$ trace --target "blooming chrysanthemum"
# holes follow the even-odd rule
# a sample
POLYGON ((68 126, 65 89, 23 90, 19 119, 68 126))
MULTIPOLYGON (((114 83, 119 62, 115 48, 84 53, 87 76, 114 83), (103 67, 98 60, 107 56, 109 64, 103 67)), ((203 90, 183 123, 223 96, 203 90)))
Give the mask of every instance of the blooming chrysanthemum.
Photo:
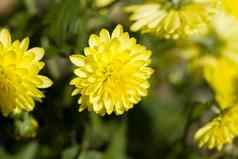
POLYGON ((232 107, 237 102, 238 102, 237 90, 238 74, 237 69, 238 71, 238 62, 233 59, 229 57, 223 56, 216 58, 213 57, 207 58, 207 62, 208 61, 204 67, 204 74, 205 78, 213 90, 215 95, 216 100, 221 108, 221 109, 225 109, 228 107, 232 107))
POLYGON ((152 53, 143 46, 136 43, 136 39, 130 38, 127 32, 123 32, 122 26, 118 25, 113 32, 111 36, 108 31, 104 29, 101 30, 99 36, 95 35, 91 35, 89 41, 89 47, 85 48, 84 51, 85 56, 79 54, 70 56, 71 61, 78 67, 75 71, 77 77, 71 81, 71 85, 75 85, 76 89, 71 93, 74 95, 80 94, 81 96, 77 103, 81 104, 79 111, 82 111, 87 108, 88 110, 93 111, 104 116, 105 113, 110 114, 114 112, 118 115, 122 114, 127 111, 140 101, 142 96, 147 96, 147 90, 150 86, 148 79, 151 75, 153 71, 148 65, 151 63, 150 57, 152 53))
POLYGON ((223 145, 228 144, 232 143, 233 139, 238 136, 238 106, 233 106, 235 107, 230 108, 224 112, 214 119, 199 130, 197 132, 195 135, 195 139, 198 143, 200 147, 206 147, 210 149, 216 148, 220 150, 225 146, 223 145))
POLYGON ((28 50, 29 38, 25 38, 24 40, 20 41, 16 41, 12 42, 10 32, 6 29, 2 29, 0 32, 0 91, 0 108, 4 116, 6 116, 10 113, 16 113, 24 111, 33 111, 35 104, 34 100, 39 101, 45 96, 38 88, 46 88, 51 86, 52 82, 46 76, 39 75, 39 71, 43 68, 45 62, 40 62, 44 54, 44 49, 40 48, 33 48, 28 50))
POLYGON ((151 3, 139 5, 135 5, 127 7, 125 11, 133 13, 129 19, 135 23, 131 25, 131 31, 140 31, 143 33, 151 33, 163 38, 172 38, 174 39, 186 37, 191 35, 204 33, 207 31, 207 27, 209 16, 209 7, 203 3, 198 3, 194 2, 182 5, 178 7, 177 6, 173 6, 172 2, 160 3, 157 0, 155 3, 151 3))

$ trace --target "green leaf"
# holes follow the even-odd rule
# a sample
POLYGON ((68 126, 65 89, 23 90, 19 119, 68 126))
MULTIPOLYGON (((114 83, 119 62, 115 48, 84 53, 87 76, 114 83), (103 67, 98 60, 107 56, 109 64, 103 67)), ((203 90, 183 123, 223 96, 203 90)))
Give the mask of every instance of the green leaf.
POLYGON ((83 24, 85 29, 85 23, 82 23, 82 17, 86 15, 87 11, 87 5, 86 1, 82 0, 66 0, 58 2, 52 4, 52 6, 45 20, 46 25, 48 25, 48 30, 47 32, 51 38, 53 38, 59 45, 65 44, 64 42, 68 40, 73 41, 71 37, 78 35, 80 32, 81 26, 82 28, 83 24))
POLYGON ((107 150, 103 158, 104 159, 124 159, 128 158, 126 156, 126 125, 125 123, 122 123, 115 131, 108 149, 107 150))
POLYGON ((77 145, 75 145, 69 148, 64 151, 62 157, 63 155, 62 159, 75 159, 76 156, 79 150, 79 146, 77 145))
POLYGON ((2 149, 0 147, 0 158, 3 159, 34 159, 38 146, 38 144, 34 142, 33 142, 29 144, 24 147, 22 147, 21 151, 18 153, 14 155, 10 154, 6 152, 2 149))
POLYGON ((86 152, 82 152, 78 159, 102 159, 102 153, 95 151, 84 151, 86 152))

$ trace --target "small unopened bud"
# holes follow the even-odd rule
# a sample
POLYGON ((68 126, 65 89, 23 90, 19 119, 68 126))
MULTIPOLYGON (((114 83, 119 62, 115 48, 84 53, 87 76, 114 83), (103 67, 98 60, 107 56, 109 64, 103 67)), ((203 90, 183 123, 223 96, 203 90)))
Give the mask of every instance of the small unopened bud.
POLYGON ((24 113, 20 114, 16 117, 14 122, 15 128, 15 132, 18 139, 25 138, 33 138, 37 135, 37 131, 39 126, 37 121, 28 113, 24 113))

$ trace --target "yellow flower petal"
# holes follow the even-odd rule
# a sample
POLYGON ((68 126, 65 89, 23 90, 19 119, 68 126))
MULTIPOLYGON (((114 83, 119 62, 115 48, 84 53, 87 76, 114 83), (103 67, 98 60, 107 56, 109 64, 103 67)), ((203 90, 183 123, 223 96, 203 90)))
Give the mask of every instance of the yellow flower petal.
POLYGON ((0 33, 0 42, 6 47, 10 45, 11 43, 11 36, 9 30, 5 29, 2 29, 0 33))
POLYGON ((35 47, 36 48, 33 48, 27 51, 28 53, 33 54, 34 54, 35 57, 34 57, 36 61, 37 61, 41 60, 44 56, 45 51, 44 50, 43 48, 39 48, 35 47))
POLYGON ((41 85, 38 86, 38 88, 48 88, 52 86, 53 84, 53 83, 48 77, 39 75, 37 76, 39 77, 41 81, 41 85))
POLYGON ((27 37, 28 38, 23 39, 21 43, 20 44, 20 48, 24 51, 26 51, 28 49, 30 41, 31 40, 27 37))
POLYGON ((78 67, 83 66, 85 65, 85 57, 82 55, 71 55, 70 58, 71 62, 77 66, 80 66, 78 67))

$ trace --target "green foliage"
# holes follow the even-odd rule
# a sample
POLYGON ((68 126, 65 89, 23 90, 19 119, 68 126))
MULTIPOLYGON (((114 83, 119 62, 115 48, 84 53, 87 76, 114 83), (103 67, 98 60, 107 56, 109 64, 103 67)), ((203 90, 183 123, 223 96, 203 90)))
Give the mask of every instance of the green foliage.
POLYGON ((0 150, 0 154, 1 158, 6 159, 24 159, 22 158, 27 159, 34 159, 36 151, 37 151, 38 144, 33 142, 31 143, 30 143, 22 147, 20 151, 14 155, 8 153, 1 148, 0 150))

